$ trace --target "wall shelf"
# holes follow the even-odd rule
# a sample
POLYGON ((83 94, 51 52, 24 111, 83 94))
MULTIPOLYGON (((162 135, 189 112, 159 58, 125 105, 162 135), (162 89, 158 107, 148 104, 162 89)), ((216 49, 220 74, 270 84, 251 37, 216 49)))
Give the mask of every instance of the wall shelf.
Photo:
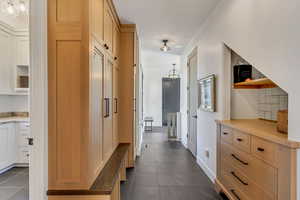
POLYGON ((236 83, 234 85, 234 89, 257 89, 268 88, 272 88, 279 87, 276 84, 269 79, 267 78, 260 78, 262 79, 258 79, 244 82, 236 83))

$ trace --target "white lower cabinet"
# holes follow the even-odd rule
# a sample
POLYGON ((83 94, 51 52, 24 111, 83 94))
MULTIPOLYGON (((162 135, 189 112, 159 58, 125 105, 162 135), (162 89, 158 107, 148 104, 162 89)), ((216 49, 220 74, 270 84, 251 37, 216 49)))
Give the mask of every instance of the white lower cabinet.
POLYGON ((0 124, 0 172, 11 166, 15 164, 22 165, 27 165, 29 162, 29 148, 28 144, 27 139, 30 135, 30 132, 29 123, 25 122, 7 122, 9 123, 4 123, 0 124))
POLYGON ((16 162, 16 149, 17 151, 16 144, 17 144, 16 140, 16 136, 14 127, 14 123, 7 123, 3 124, 0 124, 0 170, 4 169, 12 165, 16 162))

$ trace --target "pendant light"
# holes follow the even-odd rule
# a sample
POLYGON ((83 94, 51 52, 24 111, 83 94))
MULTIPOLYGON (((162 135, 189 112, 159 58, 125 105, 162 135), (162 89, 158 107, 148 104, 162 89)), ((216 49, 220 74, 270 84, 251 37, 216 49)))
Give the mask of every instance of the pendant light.
POLYGON ((178 72, 175 67, 176 65, 177 64, 173 64, 173 69, 169 71, 169 73, 168 77, 173 79, 180 78, 180 76, 178 72))
POLYGON ((163 45, 160 49, 161 51, 166 52, 171 50, 171 48, 167 45, 168 41, 169 40, 163 40, 162 43, 163 41, 163 45))

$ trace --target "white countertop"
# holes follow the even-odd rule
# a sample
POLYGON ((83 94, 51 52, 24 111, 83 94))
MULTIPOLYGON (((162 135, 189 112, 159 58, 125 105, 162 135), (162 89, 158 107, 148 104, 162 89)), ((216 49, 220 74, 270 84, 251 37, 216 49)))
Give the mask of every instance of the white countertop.
POLYGON ((29 118, 27 117, 9 117, 5 118, 0 118, 0 125, 1 123, 16 122, 29 122, 29 118))

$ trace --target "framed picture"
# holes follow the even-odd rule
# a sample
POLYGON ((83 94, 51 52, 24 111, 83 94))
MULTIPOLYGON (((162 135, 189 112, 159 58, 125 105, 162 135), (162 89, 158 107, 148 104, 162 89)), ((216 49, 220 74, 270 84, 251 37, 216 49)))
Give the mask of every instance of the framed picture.
POLYGON ((209 112, 214 112, 216 111, 215 100, 215 75, 211 75, 199 80, 199 108, 204 111, 209 112))

